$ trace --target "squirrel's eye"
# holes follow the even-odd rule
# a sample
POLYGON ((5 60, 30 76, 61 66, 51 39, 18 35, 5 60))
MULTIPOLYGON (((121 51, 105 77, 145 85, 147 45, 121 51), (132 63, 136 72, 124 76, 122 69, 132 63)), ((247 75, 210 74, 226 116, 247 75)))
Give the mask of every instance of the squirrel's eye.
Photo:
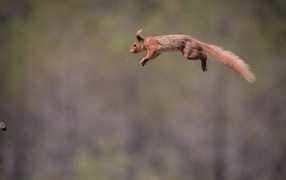
POLYGON ((134 44, 133 47, 136 47, 136 44, 134 44))

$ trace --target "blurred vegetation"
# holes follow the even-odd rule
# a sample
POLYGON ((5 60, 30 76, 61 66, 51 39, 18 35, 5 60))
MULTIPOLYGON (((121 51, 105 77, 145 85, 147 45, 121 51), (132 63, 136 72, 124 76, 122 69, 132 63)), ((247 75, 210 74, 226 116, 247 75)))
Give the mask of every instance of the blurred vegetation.
POLYGON ((176 0, 140 1, 120 0, 116 1, 96 0, 47 1, 25 0, 0 0, 0 103, 1 121, 6 123, 8 131, 0 133, 0 179, 19 180, 96 179, 100 180, 115 179, 144 180, 170 179, 215 179, 219 180, 230 179, 234 180, 249 179, 281 180, 286 178, 286 85, 284 81, 286 74, 286 2, 282 0, 232 0, 198 1, 176 0), (204 74, 200 68, 200 62, 184 60, 180 53, 171 53, 162 55, 142 69, 138 63, 145 53, 134 55, 129 54, 129 48, 135 39, 135 32, 141 27, 145 36, 171 34, 188 34, 204 42, 221 46, 239 55, 250 65, 257 79, 254 84, 250 84, 222 65, 210 60, 208 72, 204 74))

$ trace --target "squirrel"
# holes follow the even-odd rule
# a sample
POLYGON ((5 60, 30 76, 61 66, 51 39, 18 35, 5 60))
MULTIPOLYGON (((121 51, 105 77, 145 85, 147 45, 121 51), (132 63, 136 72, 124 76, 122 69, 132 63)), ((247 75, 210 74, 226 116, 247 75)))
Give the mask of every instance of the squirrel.
POLYGON ((248 81, 253 82, 255 81, 255 77, 246 63, 236 55, 229 51, 225 50, 220 47, 201 42, 191 36, 187 35, 168 35, 149 37, 143 37, 141 34, 142 30, 140 28, 136 33, 136 39, 130 48, 130 52, 135 54, 143 51, 147 50, 147 55, 140 60, 141 67, 145 66, 148 61, 157 58, 160 54, 164 52, 179 51, 183 54, 184 58, 188 60, 201 60, 201 67, 204 72, 207 71, 207 58, 211 57, 226 65, 248 81))

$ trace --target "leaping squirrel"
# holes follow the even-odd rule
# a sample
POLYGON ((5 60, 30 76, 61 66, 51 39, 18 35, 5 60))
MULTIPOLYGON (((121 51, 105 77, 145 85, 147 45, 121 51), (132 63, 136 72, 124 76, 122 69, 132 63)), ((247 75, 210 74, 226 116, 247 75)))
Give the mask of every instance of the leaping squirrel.
POLYGON ((141 29, 136 32, 136 39, 130 50, 131 53, 138 53, 147 50, 147 54, 140 62, 142 68, 150 60, 154 59, 164 52, 177 51, 181 51, 185 59, 192 60, 201 60, 201 66, 203 71, 207 71, 207 58, 211 57, 221 62, 232 69, 238 74, 250 82, 254 82, 255 78, 248 65, 239 57, 231 52, 223 49, 217 46, 204 43, 188 35, 169 35, 149 37, 143 37, 141 34, 142 30, 141 29))

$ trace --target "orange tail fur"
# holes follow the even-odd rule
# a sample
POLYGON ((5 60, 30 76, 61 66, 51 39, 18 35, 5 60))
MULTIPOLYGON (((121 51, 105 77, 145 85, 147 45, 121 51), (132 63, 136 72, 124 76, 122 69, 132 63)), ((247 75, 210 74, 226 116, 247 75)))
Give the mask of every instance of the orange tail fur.
POLYGON ((231 52, 223 49, 217 46, 203 43, 201 43, 201 45, 208 57, 211 57, 221 62, 232 69, 238 74, 250 82, 254 82, 255 81, 255 77, 253 73, 250 70, 249 66, 239 57, 231 52))

